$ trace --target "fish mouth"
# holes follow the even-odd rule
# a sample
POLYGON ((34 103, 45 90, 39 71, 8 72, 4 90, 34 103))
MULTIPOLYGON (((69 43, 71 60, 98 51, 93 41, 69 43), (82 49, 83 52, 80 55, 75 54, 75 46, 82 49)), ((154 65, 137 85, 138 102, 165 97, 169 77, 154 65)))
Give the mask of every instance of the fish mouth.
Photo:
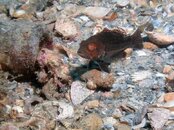
POLYGON ((77 50, 79 51, 77 52, 79 56, 84 57, 82 58, 90 59, 90 57, 81 51, 77 50))

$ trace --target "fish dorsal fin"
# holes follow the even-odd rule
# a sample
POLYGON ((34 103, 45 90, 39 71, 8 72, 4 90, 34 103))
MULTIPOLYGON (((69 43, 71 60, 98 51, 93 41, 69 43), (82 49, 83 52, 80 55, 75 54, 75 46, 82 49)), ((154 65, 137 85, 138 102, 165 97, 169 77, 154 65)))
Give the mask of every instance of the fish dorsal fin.
POLYGON ((120 34, 126 36, 128 35, 126 31, 122 28, 118 27, 117 27, 113 29, 104 28, 102 32, 110 32, 120 34))

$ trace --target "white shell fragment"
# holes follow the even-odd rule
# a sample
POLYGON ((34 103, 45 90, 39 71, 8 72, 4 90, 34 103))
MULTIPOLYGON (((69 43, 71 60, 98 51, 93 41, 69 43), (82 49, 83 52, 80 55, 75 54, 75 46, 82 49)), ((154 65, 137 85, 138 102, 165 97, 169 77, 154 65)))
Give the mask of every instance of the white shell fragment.
POLYGON ((151 126, 156 130, 162 130, 163 127, 169 118, 170 116, 170 111, 166 109, 160 108, 156 108, 152 113, 149 118, 150 118, 151 122, 151 126))
POLYGON ((149 71, 138 71, 140 72, 136 72, 133 74, 132 74, 131 78, 132 76, 132 81, 135 82, 137 82, 148 78, 151 77, 152 73, 149 71))
POLYGON ((90 17, 95 18, 101 19, 102 18, 108 14, 111 10, 112 9, 101 7, 86 7, 83 11, 82 13, 90 17))
POLYGON ((129 4, 129 0, 116 0, 117 5, 123 7, 127 6, 129 4))
POLYGON ((60 120, 73 117, 74 115, 74 111, 73 107, 69 104, 64 102, 60 102, 58 103, 59 105, 58 112, 60 113, 57 117, 58 120, 60 120))
POLYGON ((136 52, 138 56, 147 56, 146 52, 142 50, 137 50, 136 52))
POLYGON ((73 104, 76 105, 80 104, 80 103, 90 95, 95 92, 92 90, 87 89, 85 84, 79 81, 74 81, 71 86, 71 99, 73 104))
POLYGON ((23 113, 23 111, 22 107, 18 106, 14 106, 13 108, 12 106, 12 110, 17 112, 18 113, 23 113))

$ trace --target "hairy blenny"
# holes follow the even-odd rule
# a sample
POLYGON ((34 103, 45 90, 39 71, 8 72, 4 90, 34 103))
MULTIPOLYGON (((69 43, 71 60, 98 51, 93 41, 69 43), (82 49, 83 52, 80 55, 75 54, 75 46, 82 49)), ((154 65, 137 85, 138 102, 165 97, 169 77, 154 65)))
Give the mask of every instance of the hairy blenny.
POLYGON ((129 47, 134 48, 138 47, 138 48, 142 47, 142 43, 141 32, 138 28, 132 35, 127 35, 123 29, 119 28, 118 29, 112 30, 105 29, 101 32, 96 34, 97 35, 92 36, 86 40, 85 40, 80 43, 80 47, 78 51, 78 53, 81 57, 92 60, 96 60, 109 59, 114 55, 115 55, 129 47))

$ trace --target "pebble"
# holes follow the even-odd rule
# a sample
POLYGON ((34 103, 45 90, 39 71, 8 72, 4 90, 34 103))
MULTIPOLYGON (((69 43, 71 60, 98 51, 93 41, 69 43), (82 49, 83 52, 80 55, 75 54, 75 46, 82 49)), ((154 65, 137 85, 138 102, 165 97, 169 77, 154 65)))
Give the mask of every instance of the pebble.
POLYGON ((23 115, 24 113, 23 108, 19 106, 13 106, 11 110, 10 117, 11 115, 11 118, 15 119, 23 115))
POLYGON ((97 100, 92 100, 94 101, 89 101, 86 103, 85 104, 85 108, 87 109, 91 109, 98 108, 100 104, 101 103, 97 100))
POLYGON ((174 51, 174 45, 170 45, 166 48, 171 52, 174 51))
POLYGON ((87 81, 87 87, 92 90, 97 89, 95 88, 100 88, 107 89, 111 88, 113 83, 114 83, 115 80, 113 75, 112 73, 108 73, 96 70, 97 69, 93 69, 93 70, 88 71, 82 75, 81 74, 81 79, 85 81, 87 81))
POLYGON ((174 79, 174 71, 173 71, 170 73, 169 74, 167 78, 169 81, 173 81, 174 79))
POLYGON ((80 122, 80 127, 84 130, 101 130, 101 129, 103 125, 103 123, 102 118, 97 114, 93 113, 88 115, 83 117, 80 122))
POLYGON ((129 0, 116 0, 117 6, 122 7, 124 7, 128 5, 129 4, 129 0))
POLYGON ((78 29, 74 22, 70 19, 66 18, 60 18, 62 19, 58 18, 55 24, 55 30, 62 35, 67 38, 72 38, 76 37, 78 33, 78 29))
POLYGON ((127 48, 127 49, 123 51, 126 53, 126 57, 130 57, 133 51, 133 49, 131 48, 127 48))
POLYGON ((149 36, 148 37, 150 40, 151 41, 155 44, 157 45, 161 45, 164 46, 169 45, 174 42, 174 36, 173 38, 174 35, 167 35, 163 33, 155 32, 147 32, 145 33, 149 36))
POLYGON ((153 110, 152 114, 149 115, 149 117, 151 121, 152 122, 150 122, 152 127, 157 130, 157 129, 161 130, 159 129, 163 129, 163 127, 169 118, 170 116, 170 111, 166 109, 162 108, 157 108, 153 110))
POLYGON ((104 125, 107 125, 105 126, 110 125, 112 126, 117 123, 117 120, 115 118, 111 117, 107 117, 103 118, 103 120, 104 125))
POLYGON ((87 7, 81 12, 84 14, 92 18, 96 19, 100 19, 107 15, 111 10, 110 8, 100 7, 87 7))
POLYGON ((173 67, 169 65, 165 65, 163 71, 164 74, 169 74, 172 70, 173 67))
POLYGON ((122 117, 123 115, 120 109, 116 108, 113 113, 113 117, 117 119, 122 117))
POLYGON ((117 127, 116 125, 117 130, 131 130, 131 127, 129 125, 122 123, 120 123, 117 127))
POLYGON ((166 93, 164 96, 164 100, 165 102, 174 101, 174 92, 169 92, 171 93, 166 93))
POLYGON ((152 51, 158 48, 158 46, 150 42, 143 42, 143 48, 146 49, 152 50, 152 51))
POLYGON ((71 86, 71 98, 72 102, 74 105, 78 105, 90 95, 94 93, 94 91, 92 90, 87 89, 85 84, 79 81, 74 81, 71 86))
POLYGON ((80 16, 79 18, 83 20, 84 22, 88 22, 90 19, 86 16, 80 16))
POLYGON ((7 124, 0 126, 0 130, 21 130, 19 128, 12 124, 7 124))
POLYGON ((147 56, 146 52, 142 50, 138 50, 136 51, 137 55, 141 57, 142 56, 147 56))
POLYGON ((72 118, 74 115, 74 110, 73 106, 67 103, 63 102, 59 102, 59 104, 58 102, 59 106, 58 110, 59 114, 56 118, 59 120, 62 120, 68 118, 72 118))

